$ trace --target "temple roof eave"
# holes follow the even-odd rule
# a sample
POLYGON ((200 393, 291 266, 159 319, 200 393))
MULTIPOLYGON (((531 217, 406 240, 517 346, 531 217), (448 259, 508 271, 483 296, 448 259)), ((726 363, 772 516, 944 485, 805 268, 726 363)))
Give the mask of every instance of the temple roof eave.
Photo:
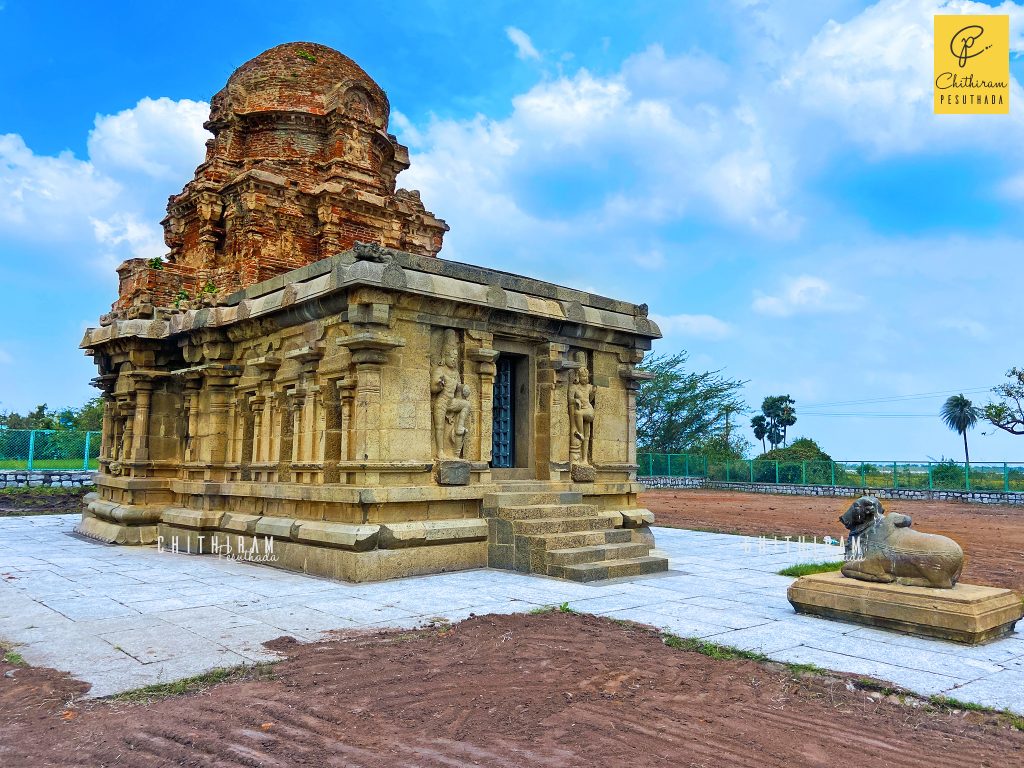
POLYGON ((357 258, 355 249, 259 283, 228 297, 224 305, 178 312, 165 319, 115 320, 108 325, 87 330, 80 346, 84 349, 93 349, 119 338, 162 339, 205 328, 222 328, 247 319, 273 316, 298 309, 304 304, 318 302, 357 287, 370 287, 496 309, 578 326, 582 338, 613 332, 652 341, 662 336, 659 327, 646 317, 646 308, 518 275, 445 260, 427 258, 388 249, 379 249, 389 257, 382 261, 357 258))

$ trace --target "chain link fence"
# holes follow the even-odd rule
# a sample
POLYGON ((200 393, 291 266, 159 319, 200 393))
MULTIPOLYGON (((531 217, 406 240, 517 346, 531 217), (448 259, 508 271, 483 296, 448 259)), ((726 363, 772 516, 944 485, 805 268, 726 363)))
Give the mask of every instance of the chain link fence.
POLYGON ((101 432, 84 432, 69 430, 22 430, 0 429, 0 470, 82 470, 97 469, 101 442, 101 432))
POLYGON ((725 482, 834 486, 868 488, 968 491, 1024 492, 1024 462, 985 462, 966 464, 961 462, 825 461, 715 460, 702 455, 639 453, 638 457, 639 477, 696 477, 725 482))

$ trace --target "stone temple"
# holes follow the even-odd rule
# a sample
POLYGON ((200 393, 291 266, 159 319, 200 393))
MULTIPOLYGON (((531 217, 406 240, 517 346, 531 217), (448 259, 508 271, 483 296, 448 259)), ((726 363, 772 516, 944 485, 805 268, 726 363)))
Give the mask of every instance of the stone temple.
POLYGON ((418 192, 396 188, 396 177, 409 165, 407 149, 388 133, 389 103, 383 90, 352 60, 321 44, 291 43, 272 48, 239 68, 212 101, 206 158, 181 193, 170 198, 163 224, 168 253, 163 260, 132 259, 119 266, 119 298, 81 343, 96 364, 106 405, 97 492, 87 497, 79 532, 117 544, 159 544, 182 552, 234 554, 305 572, 357 582, 487 565, 584 581, 665 570, 666 559, 652 555, 651 513, 636 506, 635 391, 645 374, 635 368, 660 332, 640 306, 511 274, 437 258, 448 225, 425 208, 418 192))

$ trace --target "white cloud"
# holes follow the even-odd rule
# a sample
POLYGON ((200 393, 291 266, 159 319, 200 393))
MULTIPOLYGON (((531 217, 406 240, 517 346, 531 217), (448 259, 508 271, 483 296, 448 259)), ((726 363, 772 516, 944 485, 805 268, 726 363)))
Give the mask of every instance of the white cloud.
POLYGON ((1000 196, 1006 199, 1014 201, 1024 201, 1024 173, 1020 173, 1006 179, 998 185, 997 191, 1000 196))
MULTIPOLYGON (((728 67, 703 53, 671 58, 655 46, 624 63, 622 72, 602 77, 582 69, 573 74, 547 78, 513 98, 511 114, 499 120, 480 115, 467 119, 433 119, 425 125, 413 125, 402 115, 393 125, 413 148, 412 167, 399 178, 402 185, 420 190, 428 207, 451 224, 442 256, 479 262, 483 254, 496 255, 490 265, 525 269, 542 254, 561 249, 586 254, 591 263, 629 258, 649 269, 661 264, 656 228, 686 219, 788 239, 799 231, 800 221, 787 211, 788 179, 775 159, 782 155, 767 148, 758 116, 737 102, 729 89, 695 93, 689 80, 678 80, 679 67, 695 61, 719 83, 730 77, 728 67), (644 245, 636 244, 638 226, 644 228, 644 245)), ((569 279, 549 272, 549 279, 569 279)))
POLYGON ((76 159, 69 151, 55 156, 37 156, 29 149, 18 134, 0 135, 0 231, 33 240, 65 240, 89 216, 103 209, 117 199, 122 190, 117 181, 97 171, 91 163, 76 159))
MULTIPOLYGON (((105 219, 92 219, 93 233, 98 243, 108 249, 108 254, 116 253, 120 246, 125 246, 132 257, 149 259, 158 258, 166 253, 162 230, 155 220, 151 222, 139 220, 134 214, 118 212, 105 219)), ((116 263, 116 257, 110 255, 103 261, 116 263)))
POLYGON ((973 339, 982 340, 988 339, 990 335, 989 329, 982 323, 972 319, 966 318, 949 318, 939 322, 939 328, 953 330, 973 339))
POLYGON ((113 115, 97 116, 88 141, 89 158, 96 166, 112 172, 116 169, 140 172, 153 178, 170 181, 182 181, 182 172, 192 171, 203 156, 203 148, 210 135, 202 126, 210 111, 207 103, 184 99, 177 102, 165 97, 153 99, 147 97, 140 100, 136 106, 113 115))
POLYGON ((529 36, 523 31, 513 26, 507 26, 505 30, 507 37, 516 46, 517 57, 522 60, 540 60, 541 56, 533 45, 529 36))
POLYGON ((786 317, 799 314, 842 312, 850 311, 860 304, 860 297, 850 294, 838 293, 829 282, 821 278, 808 275, 801 275, 787 282, 778 295, 756 294, 752 306, 753 310, 760 314, 779 317, 786 317))
POLYGON ((703 314, 678 314, 667 316, 652 314, 651 318, 657 324, 665 336, 680 336, 710 340, 718 340, 731 336, 734 330, 730 324, 711 315, 703 314))
MULTIPOLYGON (((1024 50, 1024 6, 1008 1, 997 7, 966 0, 883 0, 843 23, 828 21, 807 47, 780 73, 775 89, 789 108, 789 97, 795 98, 800 110, 841 127, 845 137, 881 155, 939 149, 951 146, 974 149, 1003 136, 1009 150, 1014 151, 1024 120, 1019 109, 994 120, 980 120, 967 116, 933 115, 933 17, 937 14, 1009 14, 1011 18, 1011 49, 1024 50)), ((1024 91, 1011 76, 1011 103, 1020 103, 1024 91)))
POLYGON ((97 262, 103 270, 127 257, 151 258, 165 253, 159 226, 169 194, 179 192, 204 156, 207 134, 201 126, 210 108, 204 102, 144 98, 134 107, 109 116, 98 115, 88 138, 89 159, 77 159, 70 151, 54 156, 36 155, 18 134, 0 135, 0 234, 13 240, 54 245, 55 258, 67 257, 97 262))

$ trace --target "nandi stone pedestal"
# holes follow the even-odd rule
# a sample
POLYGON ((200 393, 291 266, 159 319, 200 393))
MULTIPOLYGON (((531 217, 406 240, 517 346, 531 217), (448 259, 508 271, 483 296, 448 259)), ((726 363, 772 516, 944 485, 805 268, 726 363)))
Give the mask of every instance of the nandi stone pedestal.
POLYGON ((871 495, 856 499, 839 519, 850 532, 841 573, 825 573, 801 577, 788 588, 788 599, 798 612, 969 644, 988 642, 1013 632, 1015 623, 1022 617, 1021 597, 1011 590, 957 583, 963 567, 963 553, 958 544, 947 537, 912 530, 910 516, 898 514, 886 515, 879 500, 871 495))
POLYGON ((164 260, 130 260, 120 267, 119 299, 81 343, 96 362, 105 403, 101 469, 78 531, 118 544, 153 544, 194 553, 227 552, 310 573, 358 581, 489 565, 581 580, 665 570, 668 561, 651 555, 650 513, 637 507, 635 392, 645 374, 636 367, 659 334, 645 307, 512 274, 439 259, 446 224, 424 208, 418 192, 396 188, 396 176, 409 165, 407 151, 388 130, 389 103, 383 91, 353 61, 322 45, 294 42, 267 51, 238 69, 212 101, 207 156, 181 194, 171 198, 163 224, 169 252, 164 260))
POLYGON ((918 635, 938 638, 971 645, 992 641, 1013 632, 1015 623, 1022 617, 1021 598, 1011 590, 973 585, 959 584, 949 590, 859 581, 844 576, 840 573, 824 573, 801 577, 788 588, 788 599, 798 612, 918 635))

